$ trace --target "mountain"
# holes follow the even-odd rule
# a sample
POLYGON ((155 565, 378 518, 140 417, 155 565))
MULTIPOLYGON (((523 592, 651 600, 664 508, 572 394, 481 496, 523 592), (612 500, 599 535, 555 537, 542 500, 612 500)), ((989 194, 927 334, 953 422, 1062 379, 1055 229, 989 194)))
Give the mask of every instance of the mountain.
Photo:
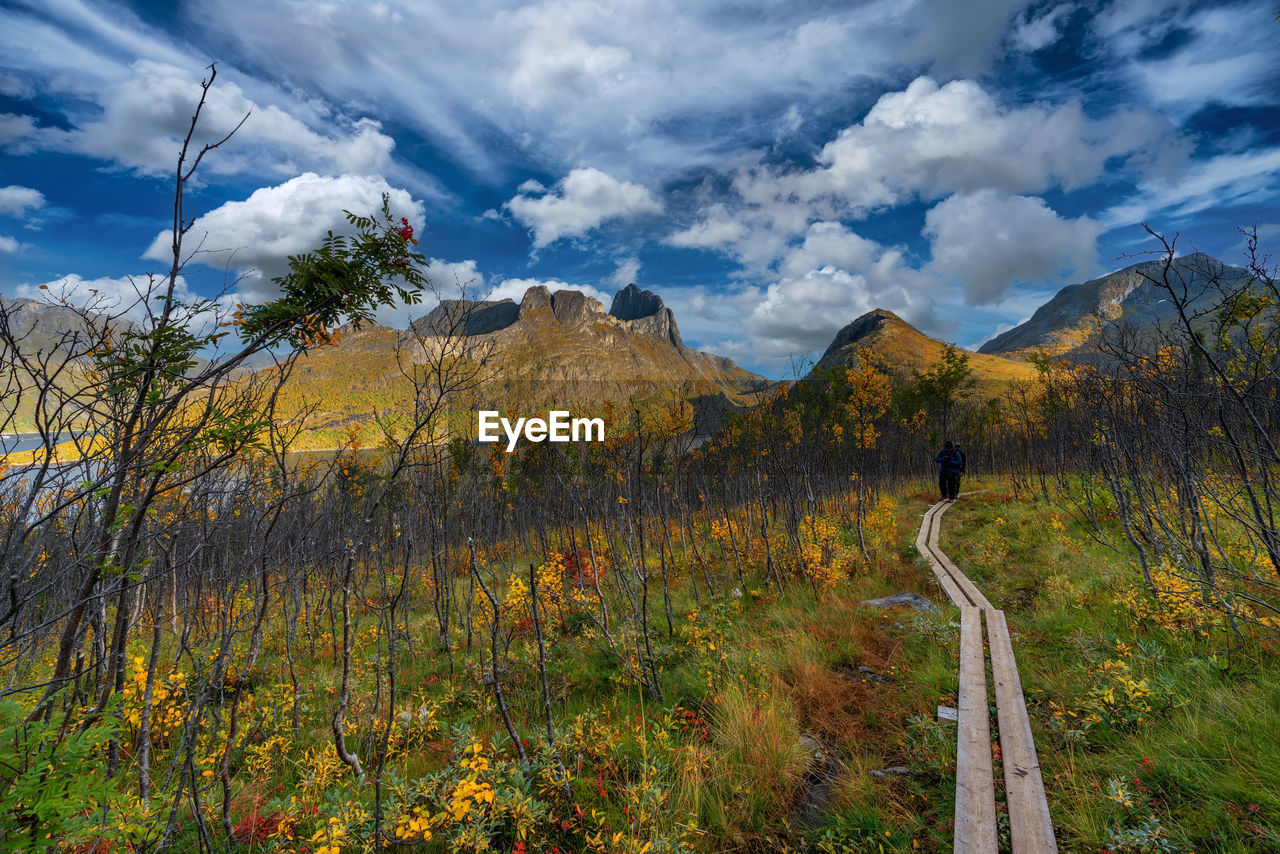
MULTIPOLYGON (((1065 287, 1023 323, 994 337, 979 348, 979 353, 1023 356, 1041 350, 1053 356, 1088 357, 1104 330, 1113 325, 1129 325, 1139 329, 1151 329, 1174 318, 1175 313, 1164 291, 1151 280, 1163 276, 1163 259, 1135 264, 1093 280, 1065 287)), ((1230 285, 1248 280, 1248 271, 1226 265, 1203 252, 1175 258, 1169 272, 1169 281, 1186 288, 1193 310, 1211 310, 1219 295, 1214 283, 1230 285)))
MULTIPOLYGON (((892 312, 884 309, 876 309, 859 317, 839 331, 817 364, 815 370, 850 364, 864 352, 875 366, 889 374, 898 377, 909 376, 913 370, 925 371, 940 359, 946 347, 945 343, 924 334, 892 312)), ((1003 357, 965 351, 968 355, 970 367, 980 382, 995 382, 1032 377, 1035 369, 1027 362, 1003 357)))
POLYGON ((681 339, 674 314, 657 295, 632 284, 615 294, 608 312, 599 301, 577 290, 550 291, 544 286, 529 287, 520 302, 445 300, 403 332, 383 327, 347 330, 337 345, 316 350, 299 360, 281 401, 287 411, 300 411, 307 400, 320 404, 311 421, 329 444, 350 428, 372 433, 374 413, 403 411, 412 391, 401 370, 428 362, 445 347, 463 354, 485 379, 454 411, 455 429, 474 428, 474 409, 515 409, 520 415, 533 415, 551 408, 568 409, 576 414, 600 414, 609 404, 619 408, 635 401, 661 407, 676 399, 690 400, 704 429, 724 412, 752 403, 755 392, 772 384, 767 379, 737 366, 732 360, 691 349, 681 339))

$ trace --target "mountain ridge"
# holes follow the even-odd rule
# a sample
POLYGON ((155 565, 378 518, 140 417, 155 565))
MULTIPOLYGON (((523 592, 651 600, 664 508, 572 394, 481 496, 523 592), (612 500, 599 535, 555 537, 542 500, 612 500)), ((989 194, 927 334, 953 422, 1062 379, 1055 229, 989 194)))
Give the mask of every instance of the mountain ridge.
MULTIPOLYGON (((880 370, 895 377, 906 378, 914 371, 923 371, 939 360, 948 344, 925 334, 890 310, 876 308, 857 317, 838 332, 814 368, 818 371, 851 364, 863 354, 880 370)), ((957 347, 968 356, 970 368, 981 382, 997 382, 1029 378, 1034 374, 1034 367, 1025 361, 992 355, 983 354, 957 347)))
MULTIPOLYGON (((1139 328, 1156 326, 1175 316, 1172 307, 1153 280, 1163 276, 1165 260, 1159 259, 1137 263, 1085 282, 1069 285, 1061 289, 1022 323, 993 337, 978 348, 977 352, 990 355, 1024 356, 1034 352, 1044 352, 1057 357, 1089 356, 1105 329, 1112 325, 1127 323, 1139 328)), ((1169 271, 1172 282, 1185 289, 1194 309, 1210 307, 1214 281, 1230 283, 1248 277, 1247 271, 1228 265, 1205 253, 1196 252, 1174 258, 1169 271)))

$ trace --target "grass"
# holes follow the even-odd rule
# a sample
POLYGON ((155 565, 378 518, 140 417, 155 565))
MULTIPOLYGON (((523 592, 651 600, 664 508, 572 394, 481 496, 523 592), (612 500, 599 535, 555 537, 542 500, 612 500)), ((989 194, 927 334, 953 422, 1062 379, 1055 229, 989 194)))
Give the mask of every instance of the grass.
MULTIPOLYGON (((1105 531, 1115 548, 1104 546, 1056 506, 1012 494, 1007 484, 990 483, 986 492, 960 501, 945 517, 941 543, 948 554, 1008 617, 1060 848, 1064 851, 1280 851, 1280 680, 1273 642, 1191 634, 1150 619, 1138 619, 1119 600, 1141 577, 1117 530, 1105 531)), ((917 643, 911 650, 923 666, 917 677, 929 682, 928 667, 935 667, 933 682, 941 696, 953 683, 938 672, 953 660, 948 652, 917 643)))
MULTIPOLYGON (((672 577, 674 627, 669 635, 658 588, 651 609, 651 632, 665 697, 658 703, 626 676, 564 587, 565 601, 545 606, 553 718, 571 792, 564 796, 545 739, 532 633, 518 630, 503 680, 515 722, 534 760, 522 768, 499 720, 478 653, 467 658, 457 633, 454 668, 436 647, 435 624, 425 601, 415 605, 398 680, 402 715, 388 765, 386 819, 404 850, 466 850, 585 851, 947 851, 951 848, 955 777, 955 726, 936 721, 937 705, 956 706, 958 641, 955 609, 945 605, 939 615, 865 607, 863 599, 910 590, 944 601, 912 543, 931 491, 900 497, 869 565, 857 557, 851 532, 840 529, 832 560, 849 562, 837 584, 819 590, 797 578, 780 593, 755 580, 737 592, 733 558, 704 550, 724 586, 718 597, 694 596, 684 568, 672 577)), ((1193 636, 1133 615, 1120 601, 1138 574, 1127 552, 1103 546, 1056 507, 1012 492, 1008 484, 988 481, 985 492, 962 500, 944 518, 942 547, 1008 617, 1060 846, 1063 852, 1280 851, 1280 684, 1273 645, 1252 643, 1227 652, 1222 638, 1193 636)), ((299 627, 302 729, 295 739, 288 724, 292 697, 282 670, 282 625, 272 624, 241 728, 249 736, 233 763, 233 821, 253 839, 218 843, 236 851, 365 851, 370 845, 372 793, 335 761, 328 729, 338 680, 324 618, 312 657, 304 624, 299 627)), ((368 758, 377 638, 367 617, 356 635, 356 680, 348 741, 368 758)), ((125 734, 126 755, 111 821, 140 821, 128 794, 136 775, 125 734)), ((210 780, 219 755, 221 732, 212 724, 201 735, 197 772, 210 780)), ((205 795, 217 813, 216 784, 205 795)))

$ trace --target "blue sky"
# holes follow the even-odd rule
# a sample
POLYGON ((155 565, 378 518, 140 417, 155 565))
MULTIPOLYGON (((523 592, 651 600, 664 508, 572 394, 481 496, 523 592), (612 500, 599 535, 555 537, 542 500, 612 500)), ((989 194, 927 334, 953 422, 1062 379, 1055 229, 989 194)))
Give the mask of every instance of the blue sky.
MULTIPOLYGON (((129 278, 164 269, 175 155, 208 63, 220 69, 202 130, 219 136, 252 111, 240 134, 210 158, 187 202, 205 251, 185 271, 188 291, 207 296, 231 286, 237 300, 266 298, 287 254, 303 251, 343 223, 341 209, 371 210, 383 192, 417 225, 441 291, 518 298, 531 283, 579 287, 603 298, 631 280, 658 292, 674 310, 686 341, 776 377, 795 359, 816 358, 839 328, 869 308, 889 307, 936 336, 971 347, 1024 318, 1059 287, 1131 263, 1125 255, 1150 249, 1141 222, 1230 262, 1241 262, 1240 225, 1259 225, 1265 247, 1280 244, 1280 23, 1274 2, 1207 3, 1130 0, 1114 3, 922 0, 692 3, 664 0, 433 3, 270 0, 119 2, 0 2, 0 294, 12 297, 51 290, 129 295, 129 278)), ((423 309, 396 307, 383 315, 394 326, 423 309)))

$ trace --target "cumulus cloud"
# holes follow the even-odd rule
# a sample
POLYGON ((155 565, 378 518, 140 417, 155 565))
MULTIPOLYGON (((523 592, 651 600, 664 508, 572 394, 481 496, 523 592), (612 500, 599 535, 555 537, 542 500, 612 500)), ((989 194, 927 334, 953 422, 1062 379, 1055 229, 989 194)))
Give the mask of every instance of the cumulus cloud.
MULTIPOLYGON (((225 35, 266 74, 282 80, 303 80, 332 104, 376 103, 478 175, 499 176, 513 149, 555 172, 587 160, 611 174, 647 181, 669 169, 718 162, 724 150, 768 140, 772 128, 761 129, 739 119, 788 99, 811 101, 824 111, 859 85, 900 69, 902 49, 919 29, 919 14, 909 3, 790 4, 784 9, 771 0, 747 0, 730 6, 663 0, 626 0, 605 4, 571 0, 541 0, 533 3, 455 4, 446 11, 429 4, 391 0, 377 5, 313 4, 300 16, 292 0, 229 0, 186 11, 190 25, 225 35)), ((990 20, 997 32, 982 37, 983 50, 996 50, 1004 22, 990 20)))
POLYGON ((763 288, 747 288, 737 296, 738 309, 747 338, 717 342, 716 350, 736 358, 774 369, 786 369, 792 361, 815 360, 829 344, 838 331, 858 316, 875 308, 888 308, 915 322, 928 317, 928 296, 908 293, 905 289, 880 290, 864 275, 832 266, 807 271, 798 277, 785 277, 763 288))
POLYGON ((931 240, 931 270, 940 278, 962 284, 967 304, 988 304, 1006 296, 1016 282, 1033 282, 1072 273, 1091 273, 1097 265, 1097 238, 1104 227, 1089 218, 1063 219, 1041 199, 1023 196, 1008 196, 989 189, 976 192, 956 194, 928 211, 924 233, 931 240))
POLYGON ((709 294, 704 288, 675 289, 670 295, 663 290, 663 298, 678 314, 687 338, 701 339, 714 350, 769 370, 787 370, 792 360, 815 359, 844 325, 873 308, 891 309, 914 323, 932 324, 931 304, 942 291, 942 283, 928 271, 914 267, 901 247, 886 246, 857 233, 841 222, 820 221, 808 225, 800 241, 784 250, 776 265, 776 276, 766 287, 743 286, 726 293, 709 294), (716 340, 727 329, 740 329, 747 336, 716 340))
POLYGON ((929 77, 919 77, 904 90, 883 95, 860 122, 841 131, 818 155, 818 168, 788 172, 761 166, 739 175, 735 186, 744 199, 759 205, 817 207, 856 217, 915 198, 933 200, 952 193, 991 188, 1010 193, 1042 192, 1052 187, 1079 189, 1099 179, 1108 160, 1157 147, 1172 129, 1167 121, 1141 111, 1121 111, 1099 122, 1088 118, 1079 103, 1004 107, 974 80, 956 80, 941 86, 929 77))
POLYGON ((660 213, 663 207, 647 189, 637 184, 619 180, 598 169, 588 167, 574 169, 553 189, 537 197, 520 193, 504 205, 517 220, 532 230, 534 249, 542 248, 562 238, 580 236, 598 227, 607 220, 660 213))
MULTIPOLYGON (((139 174, 159 176, 171 174, 198 98, 200 73, 194 69, 145 59, 133 62, 128 76, 96 94, 95 110, 70 110, 71 129, 37 124, 24 117, 9 117, 2 135, 8 152, 21 154, 39 150, 65 151, 104 160, 139 174)), ((210 174, 248 173, 290 176, 303 169, 369 174, 387 170, 395 141, 381 131, 379 123, 368 118, 347 122, 325 115, 324 130, 316 130, 277 105, 256 103, 236 83, 220 78, 209 94, 194 141, 197 146, 220 139, 248 115, 233 144, 224 147, 200 166, 210 174)))
POLYGON ((19 185, 11 185, 0 188, 0 215, 22 218, 30 210, 37 210, 43 207, 45 203, 45 196, 37 190, 19 185))
MULTIPOLYGON (((334 177, 306 173, 279 185, 257 190, 245 200, 228 202, 198 218, 186 237, 189 249, 200 243, 202 252, 194 259, 209 266, 224 267, 242 272, 238 287, 252 300, 268 299, 276 294, 271 279, 287 272, 287 257, 317 248, 329 230, 339 234, 353 233, 342 211, 365 214, 379 210, 383 194, 388 194, 393 214, 406 217, 420 231, 425 209, 405 190, 393 187, 380 177, 345 175, 334 177)), ((160 232, 143 257, 163 262, 170 259, 171 231, 160 232)))
POLYGON ((0 252, 9 254, 17 252, 20 247, 20 243, 15 239, 4 235, 0 235, 0 252))
POLYGON ((910 265, 899 247, 887 247, 854 232, 840 222, 813 222, 800 244, 790 249, 779 264, 780 278, 764 290, 743 321, 753 336, 767 341, 774 353, 803 354, 826 346, 837 331, 859 315, 875 308, 888 308, 909 317, 924 318, 927 306, 938 290, 936 282, 928 275, 910 265))

